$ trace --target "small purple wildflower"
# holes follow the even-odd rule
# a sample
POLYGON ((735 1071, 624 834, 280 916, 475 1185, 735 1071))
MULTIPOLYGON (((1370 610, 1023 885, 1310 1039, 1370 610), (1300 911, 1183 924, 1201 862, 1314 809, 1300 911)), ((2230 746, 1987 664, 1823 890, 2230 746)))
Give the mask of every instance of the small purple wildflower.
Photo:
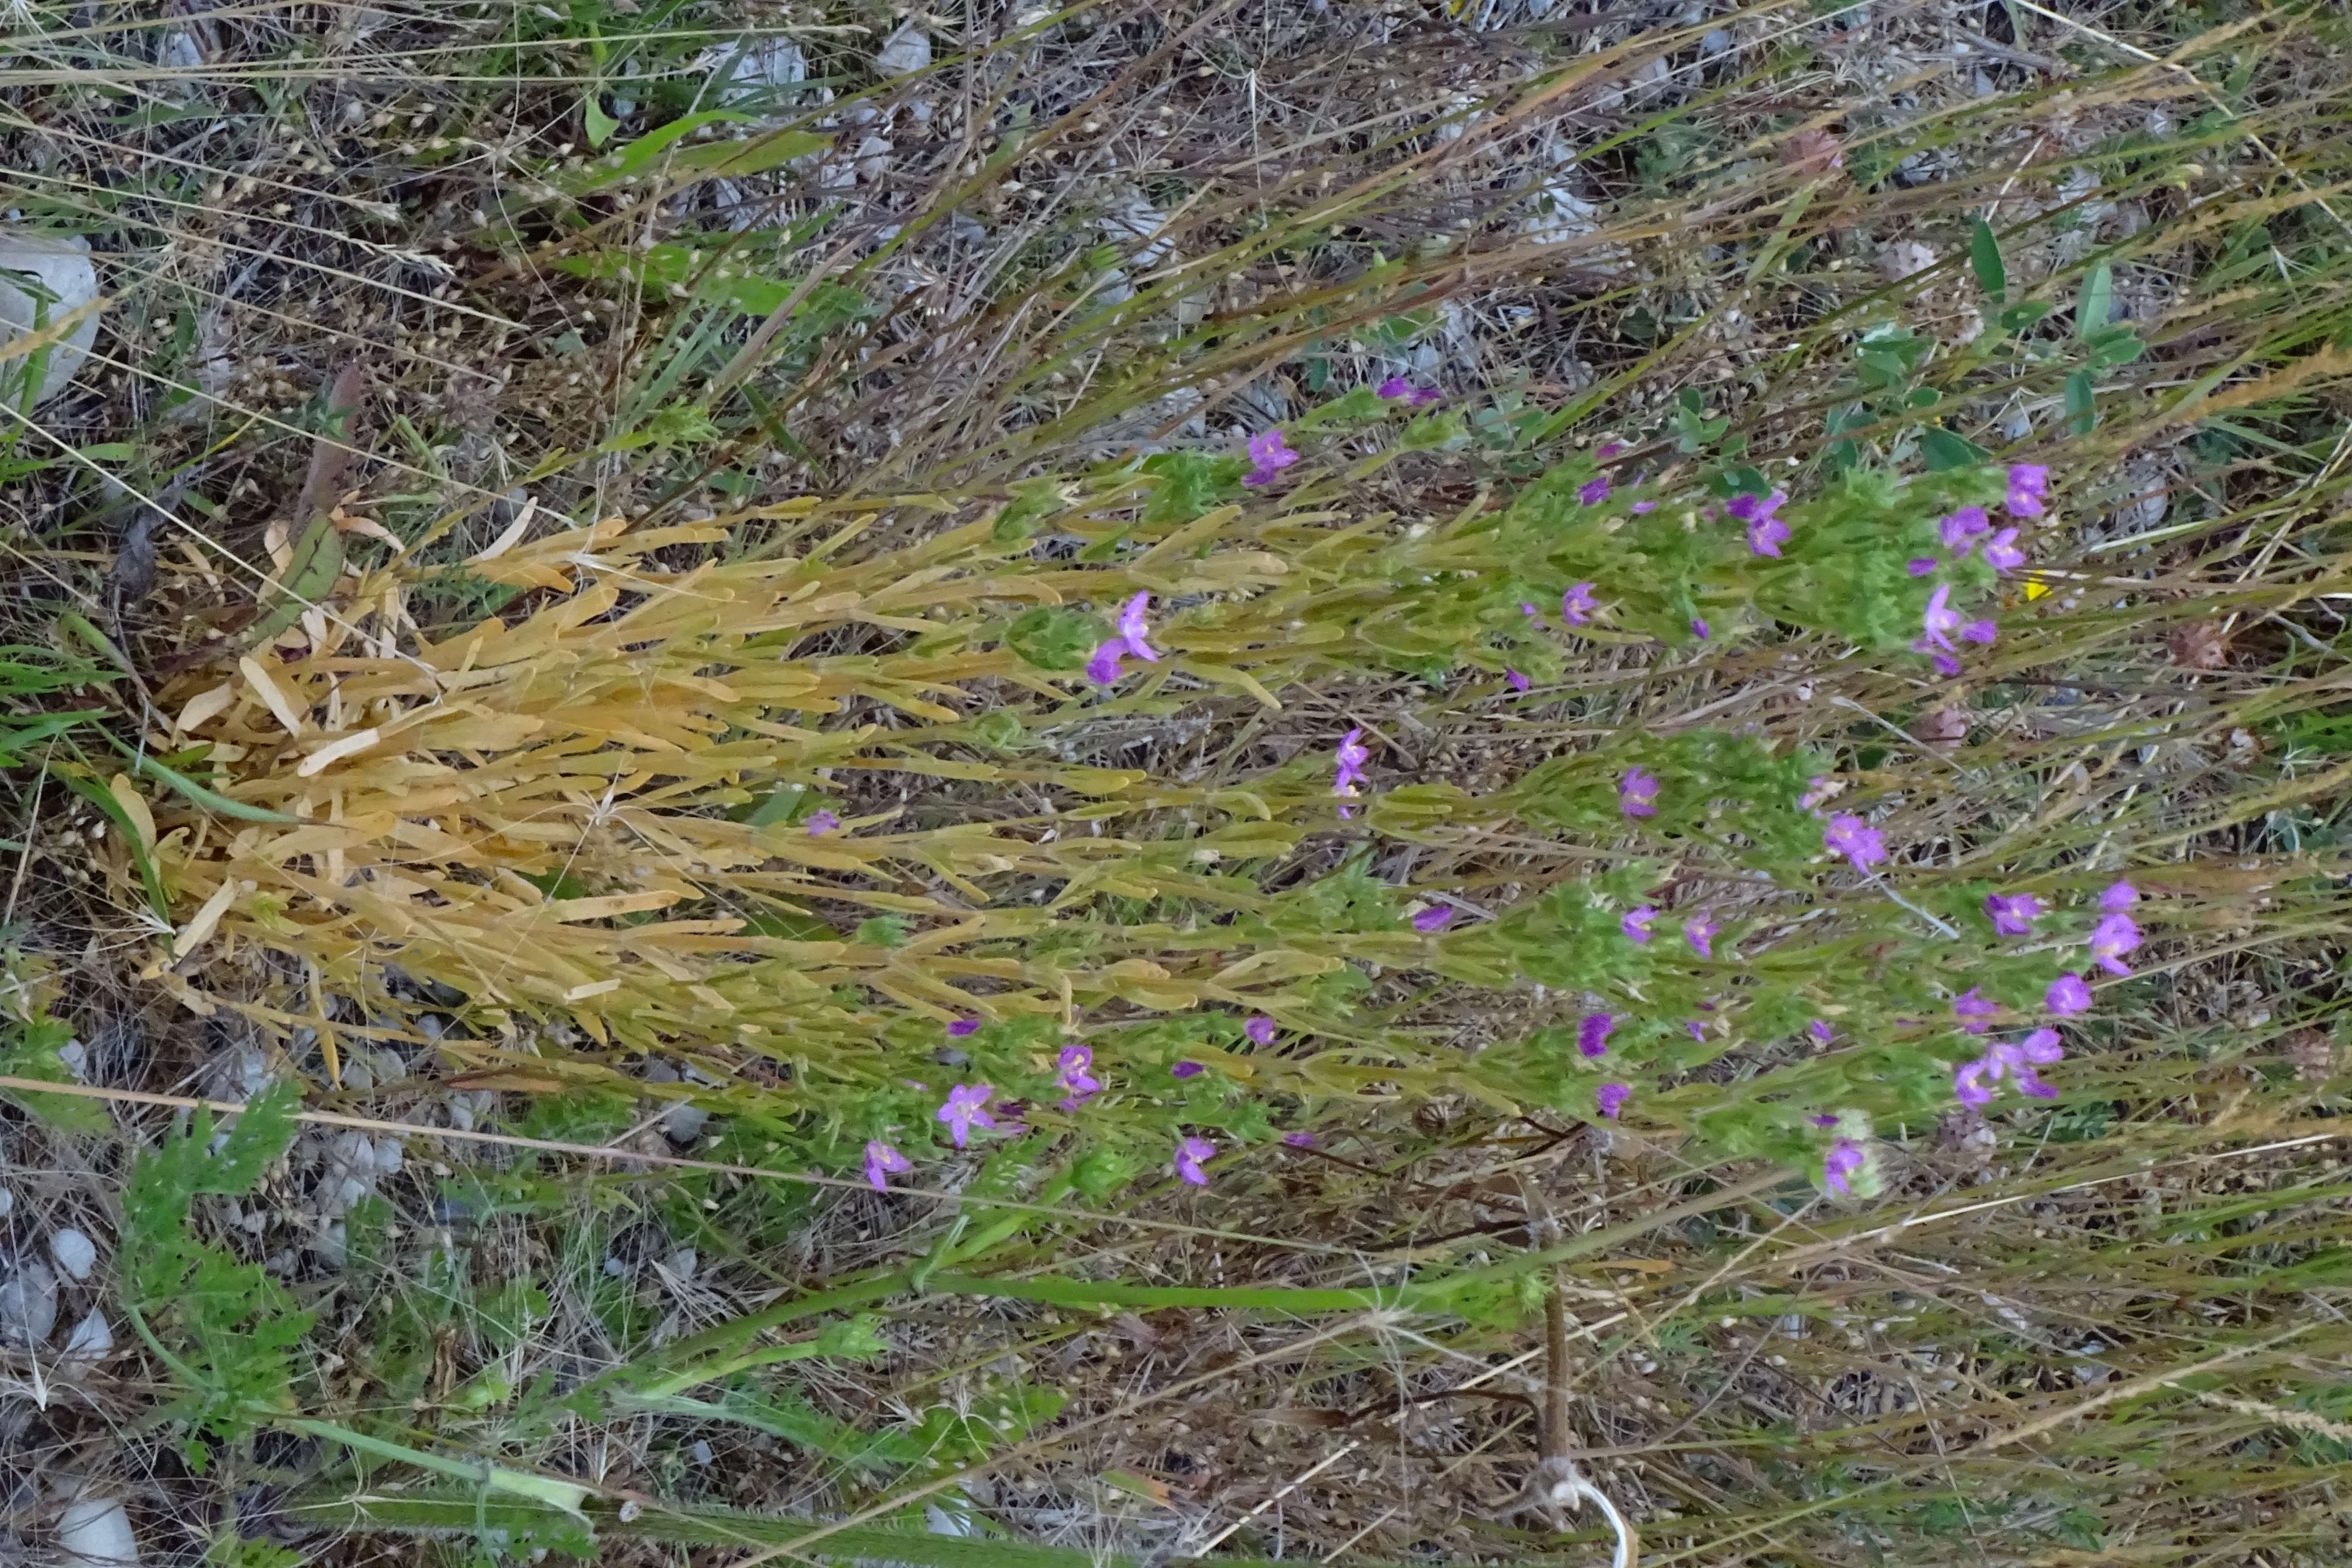
POLYGON ((1187 1079, 1201 1075, 1205 1069, 1202 1064, 1188 1060, 1180 1060, 1171 1068, 1171 1076, 1179 1079, 1187 1079))
POLYGON ((807 835, 814 838, 840 829, 842 820, 833 811, 822 809, 811 814, 806 819, 807 835))
POLYGON ((2141 931, 2126 913, 2115 912, 2105 915, 2094 931, 2090 946, 2091 955, 2100 967, 2116 975, 2127 976, 2132 972, 2122 961, 2123 956, 2141 945, 2141 931))
POLYGON ((1178 1142, 1173 1163, 1176 1173, 1186 1184, 1208 1185, 1208 1180, 1202 1164, 1216 1153, 1215 1146, 1211 1141, 1188 1135, 1178 1142))
POLYGON ((1127 652, 1146 662, 1158 662, 1158 655, 1146 640, 1149 631, 1146 616, 1150 597, 1149 592, 1139 592, 1123 606, 1117 622, 1117 632, 1127 652))
POLYGON ((1935 557, 1916 557, 1906 562, 1906 573, 1914 578, 1926 576, 1937 570, 1940 563, 1935 557))
POLYGON ((1283 1135, 1282 1142, 1286 1145, 1294 1147, 1312 1147, 1316 1142, 1315 1134, 1303 1131, 1295 1131, 1283 1135))
POLYGON ((1244 1026, 1244 1033, 1249 1039, 1260 1046, 1272 1046, 1276 1037, 1276 1023, 1270 1016, 1261 1015, 1251 1017, 1244 1026))
POLYGON ((1528 677, 1516 669, 1507 668, 1504 672, 1507 682, 1514 691, 1523 693, 1530 689, 1530 682, 1528 677))
POLYGON ((1824 1020, 1814 1019, 1808 1026, 1807 1031, 1810 1037, 1819 1044, 1825 1046, 1831 1043, 1833 1037, 1833 1032, 1830 1025, 1824 1020))
POLYGON ((970 1128, 975 1125, 993 1131, 998 1126, 983 1107, 993 1092, 992 1086, 984 1084, 961 1085, 951 1088, 945 1101, 937 1111, 934 1119, 950 1126, 953 1145, 960 1150, 966 1147, 970 1128))
POLYGON ((1659 913, 1654 907, 1643 906, 1628 912, 1621 918, 1621 930, 1627 938, 1637 944, 1646 944, 1652 938, 1647 926, 1659 913))
POLYGON ((1592 593, 1595 584, 1588 582, 1573 584, 1562 596, 1562 616, 1568 625, 1582 626, 1590 623, 1591 612, 1599 606, 1592 593))
POLYGON ((1416 931, 1425 934, 1434 933, 1449 924, 1456 912, 1453 908, 1445 906, 1433 906, 1417 912, 1412 918, 1412 923, 1416 931))
POLYGON ((1605 460, 1614 458, 1628 449, 1622 442, 1611 441, 1604 443, 1596 449, 1596 458, 1605 460))
POLYGON ((1599 1013, 1586 1016, 1580 1025, 1578 1041, 1580 1053, 1588 1058, 1596 1058, 1606 1053, 1608 1037, 1617 1021, 1612 1014, 1599 1013))
POLYGON ((1963 667, 1960 662, 1954 655, 1938 651, 1931 654, 1931 662, 1940 676, 1947 679, 1955 678, 1960 674, 1963 667))
POLYGON ((2139 898, 2138 890, 2128 880, 2119 880, 2103 891, 2098 901, 2099 910, 2111 914, 2126 912, 2139 898))
POLYGON ((1826 1129, 1837 1126, 1841 1121, 1837 1115, 1827 1113, 1821 1113, 1808 1119, 1810 1124, 1817 1128, 1826 1129))
MULTIPOLYGON (((1954 1000, 1953 1010, 1955 1016, 1964 1020, 1980 1019, 1998 1014, 2000 1010, 1999 1005, 1982 997, 1978 989, 1973 987, 1954 1000)), ((1962 1028, 1972 1035, 1983 1035, 1989 1026, 1979 1022, 1963 1022, 1962 1028)))
POLYGON ((1696 1042, 1704 1044, 1706 1039, 1705 1026, 1703 1022, 1695 1019, 1687 1021, 1685 1026, 1686 1031, 1696 1042))
POLYGON ((1963 1064, 1954 1070, 1954 1093, 1960 1102, 1972 1108, 1979 1108, 1990 1102, 1994 1091, 1980 1081, 1989 1071, 1998 1077, 1997 1066, 1990 1058, 1982 1058, 1963 1064))
POLYGON ((1121 677, 1122 669, 1121 657, 1126 646, 1122 639, 1115 637, 1098 645, 1085 666, 1085 673, 1092 684, 1106 687, 1115 685, 1121 677))
POLYGON ((1939 538, 1946 548, 1964 557, 1971 551, 1978 538, 1991 531, 1991 525, 1983 508, 1971 506, 1958 510, 1941 520, 1938 526, 1939 538))
POLYGON ((1655 500, 1644 500, 1633 502, 1629 510, 1635 514, 1646 514, 1655 510, 1658 505, 1655 500))
POLYGON ((1101 1090, 1103 1085, 1088 1072, 1094 1056, 1089 1047, 1071 1044, 1059 1052, 1057 1083, 1070 1093, 1060 1104, 1065 1110, 1074 1110, 1101 1090))
POLYGON ((1522 601, 1519 607, 1524 616, 1536 619, 1539 626, 1541 625, 1540 613, 1538 608, 1533 603, 1522 601))
POLYGON ((1403 375, 1392 375, 1381 382, 1376 389, 1376 395, 1386 401, 1408 396, 1412 389, 1410 382, 1403 375))
POLYGON ((2052 983, 2045 994, 2045 1006, 2054 1016, 2066 1017, 2086 1011, 2093 1005, 2092 993, 2079 973, 2066 973, 2052 983))
POLYGON ((1960 625, 1961 617, 1958 613, 1948 608, 1949 584, 1938 584, 1923 613, 1923 637, 1921 640, 1921 652, 1931 647, 1948 653, 1954 650, 1948 635, 1960 625))
POLYGON ((1621 813, 1627 817, 1647 818, 1656 815, 1654 803, 1661 788, 1657 778, 1643 768, 1636 766, 1626 773, 1620 781, 1620 798, 1621 813))
POLYGON ((1708 640, 1711 637, 1711 629, 1708 622, 1702 617, 1694 617, 1689 624, 1692 631, 1699 640, 1708 640))
POLYGON ((2006 510, 2012 515, 2038 516, 2043 513, 2047 485, 2048 469, 2046 466, 2020 464, 2011 466, 2008 472, 2008 491, 2005 500, 2006 510))
POLYGON ((1989 618, 1964 623, 1959 629, 1959 635, 1964 641, 1979 645, 1990 645, 1997 638, 1997 624, 1989 618))
POLYGON ((1610 480, 1604 476, 1589 480, 1580 486, 1577 491, 1578 500, 1582 504, 1588 506, 1597 505, 1607 500, 1611 493, 1610 480))
POLYGON ((1823 1184, 1826 1190, 1835 1195, 1845 1196, 1850 1193, 1850 1177, 1864 1164, 1864 1152, 1853 1140, 1842 1138, 1835 1142, 1824 1158, 1823 1184))
POLYGON ((1727 511, 1733 518, 1745 523, 1748 540, 1753 554, 1780 559, 1780 545, 1790 538, 1790 529, 1776 516, 1779 508, 1788 500, 1787 493, 1775 489, 1768 499, 1742 493, 1727 503, 1727 511))
POLYGON ((2023 936, 2032 934, 2032 921, 2045 911, 2040 900, 2032 894, 2008 895, 1996 893, 1988 895, 1984 901, 1985 911, 1992 921, 1997 934, 2004 936, 2023 936))
POLYGON ((946 1033, 951 1037, 961 1038, 968 1037, 977 1032, 981 1026, 980 1021, 970 1019, 960 1019, 950 1023, 946 1027, 946 1033))
POLYGON ((1883 838, 1878 831, 1867 826, 1858 816, 1842 814, 1832 817, 1824 831, 1824 846, 1830 852, 1845 856, 1857 869, 1864 870, 1887 858, 1883 838))
POLYGON ((1685 922, 1682 929, 1686 940, 1694 950, 1704 959, 1712 960, 1712 939, 1720 930, 1719 924, 1705 910, 1685 922))
POLYGON ((2023 552, 2013 544, 2019 530, 2012 527, 2000 531, 1984 545, 1984 560, 1999 574, 2005 574, 2023 564, 2026 558, 2023 552))
POLYGON ((1799 802, 1801 809, 1811 811, 1835 795, 1841 786, 1829 775, 1814 775, 1808 779, 1808 790, 1799 802))
POLYGON ((912 1170, 912 1163, 905 1155, 887 1142, 877 1140, 870 1140, 865 1144, 864 1160, 865 1175, 868 1184, 877 1192, 887 1191, 887 1176, 891 1173, 902 1173, 912 1170))
POLYGON ((1606 1119, 1616 1119, 1633 1092, 1629 1085, 1619 1083, 1608 1083, 1600 1086, 1595 1092, 1595 1102, 1600 1114, 1606 1119))
POLYGON ((1247 453, 1254 466, 1243 481, 1247 485, 1261 486, 1270 482, 1278 471, 1297 462, 1300 455, 1288 447, 1283 432, 1278 428, 1273 428, 1250 437, 1247 443, 1247 453))
MULTIPOLYGON (((1336 767, 1333 795, 1350 799, 1358 795, 1357 784, 1363 781, 1362 764, 1369 760, 1369 750, 1360 742, 1363 731, 1360 727, 1351 729, 1343 738, 1335 752, 1336 767)), ((1351 809, 1344 804, 1339 807, 1339 814, 1344 819, 1351 816, 1351 809)))

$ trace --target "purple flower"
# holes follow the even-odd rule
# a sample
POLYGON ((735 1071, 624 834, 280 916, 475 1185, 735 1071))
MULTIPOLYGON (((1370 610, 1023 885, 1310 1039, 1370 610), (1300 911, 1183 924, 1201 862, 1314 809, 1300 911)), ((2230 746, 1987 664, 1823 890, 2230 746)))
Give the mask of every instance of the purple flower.
POLYGON ((1123 639, 1115 637, 1098 645, 1085 667, 1085 674, 1093 684, 1108 687, 1117 683, 1122 673, 1121 656, 1126 646, 1123 639))
POLYGON ((1646 818, 1655 816, 1655 801, 1661 788, 1657 777, 1637 765, 1624 774, 1620 783, 1620 803, 1622 814, 1628 817, 1646 818))
POLYGON ((1283 1135, 1282 1141, 1285 1144, 1295 1147, 1312 1147, 1316 1142, 1315 1135, 1310 1132, 1302 1131, 1295 1131, 1283 1135))
POLYGON ((1634 501, 1629 509, 1633 514, 1646 514, 1656 510, 1658 503, 1654 500, 1645 500, 1634 501))
POLYGON ((2131 972, 2121 958, 2141 944, 2141 931, 2127 914, 2114 911, 2104 916, 2093 932, 2090 948, 2092 957, 2104 970, 2119 976, 2127 976, 2131 972))
POLYGON ((1145 615, 1150 597, 1149 592, 1138 592, 1123 607, 1117 622, 1117 632, 1127 652, 1146 662, 1158 662, 1158 656, 1146 640, 1149 629, 1145 615))
POLYGON ((1984 545, 1984 559, 1997 573, 2005 574, 2023 564, 2025 556, 2022 551, 2015 547, 2014 542, 2018 530, 2012 527, 2000 531, 1984 545))
POLYGON ((1611 441, 1604 443, 1596 449, 1596 458, 1604 460, 1612 458, 1627 449, 1623 442, 1611 441))
POLYGON ((1057 1083, 1070 1093, 1060 1104, 1065 1110, 1074 1110, 1101 1089, 1103 1085, 1089 1073, 1093 1054, 1089 1047, 1073 1044, 1065 1047, 1059 1052, 1057 1083))
POLYGON ((1949 584, 1938 584, 1923 614, 1923 645, 1938 648, 1948 653, 1954 650, 1948 635, 1960 625, 1961 617, 1958 613, 1948 608, 1949 584))
POLYGON ((950 1023, 946 1027, 946 1032, 950 1037, 958 1038, 966 1037, 977 1032, 981 1026, 980 1021, 969 1019, 961 1019, 950 1023))
POLYGON ((1260 1046, 1272 1046, 1276 1036, 1276 1022, 1268 1016, 1261 1015, 1251 1017, 1244 1026, 1244 1033, 1249 1039, 1260 1046))
POLYGON ((841 819, 833 812, 823 808, 811 814, 806 819, 807 836, 814 837, 837 830, 841 826, 841 819))
POLYGON ((1705 1026, 1703 1022, 1695 1019, 1687 1021, 1685 1026, 1686 1031, 1695 1041, 1704 1044, 1706 1039, 1705 1026))
POLYGON ((912 1169, 911 1162, 902 1153, 887 1143, 877 1140, 866 1142, 864 1157, 865 1174, 869 1185, 878 1192, 887 1191, 887 1174, 902 1173, 912 1169))
POLYGON ((1682 929, 1688 943, 1704 959, 1712 960, 1712 939, 1721 929, 1708 912, 1703 911, 1698 915, 1685 922, 1682 929))
POLYGON ((1852 1140, 1842 1138, 1835 1142, 1824 1158, 1823 1184, 1826 1190, 1838 1196, 1847 1195, 1850 1190, 1850 1177, 1864 1164, 1864 1154, 1860 1146, 1852 1140))
POLYGON ((1187 1060, 1180 1060, 1171 1068, 1171 1076, 1179 1079, 1187 1079, 1201 1075, 1205 1069, 1202 1064, 1187 1060))
POLYGON ((1831 775, 1814 775, 1808 779, 1808 790, 1799 802, 1801 809, 1811 811, 1832 797, 1838 791, 1831 775))
POLYGON ((1578 1042, 1580 1050, 1587 1058, 1596 1058, 1606 1053, 1608 1035, 1613 1030, 1615 1020, 1612 1015, 1599 1013, 1587 1016, 1580 1024, 1578 1042))
POLYGON ((1609 479, 1605 476, 1588 480, 1578 488, 1577 495, 1580 503, 1587 506, 1599 504, 1606 500, 1612 492, 1609 479))
POLYGON ((1997 934, 2004 936, 2022 936, 2031 934, 2031 922, 2045 911, 2038 898, 2031 894, 2009 895, 1989 894, 1984 901, 1985 911, 1992 921, 1997 934))
POLYGON ((974 1125, 993 1131, 998 1126, 983 1108, 994 1091, 992 1085, 961 1085, 951 1088, 945 1101, 937 1111, 934 1119, 950 1126, 953 1145, 961 1150, 966 1146, 970 1128, 974 1125))
POLYGON ((1522 601, 1519 607, 1524 616, 1538 619, 1538 623, 1540 626, 1539 611, 1533 603, 1522 601))
POLYGON ((1659 913, 1654 907, 1643 906, 1626 913, 1621 919, 1621 930, 1627 938, 1638 944, 1645 944, 1652 939, 1647 926, 1659 913))
POLYGON ((1215 1146, 1211 1141, 1188 1135, 1178 1142, 1173 1163, 1176 1173, 1184 1183, 1195 1185, 1207 1185, 1208 1180, 1202 1169, 1202 1163, 1213 1156, 1216 1152, 1215 1146))
POLYGON ((1504 672, 1507 682, 1516 692, 1527 692, 1530 688, 1530 682, 1528 677, 1516 669, 1507 668, 1504 672))
MULTIPOLYGON (((1360 742, 1362 729, 1359 727, 1349 731, 1336 749, 1336 767, 1333 795, 1350 799, 1358 795, 1357 784, 1364 779, 1362 765, 1369 758, 1369 751, 1360 742)), ((1350 808, 1343 805, 1339 807, 1339 816, 1344 819, 1351 815, 1350 808)))
POLYGON ((1826 1129, 1837 1126, 1841 1119, 1833 1114, 1822 1113, 1808 1118, 1809 1123, 1816 1128, 1826 1129))
POLYGON ((1619 1083, 1608 1083, 1600 1086, 1595 1092, 1595 1102, 1600 1114, 1604 1118, 1616 1119, 1632 1092, 1630 1086, 1619 1083))
POLYGON ((2106 913, 2125 913, 2140 898, 2137 890, 2128 880, 2119 880, 2103 891, 2098 901, 2098 907, 2106 913))
MULTIPOLYGON (((1973 987, 1954 1000, 1953 1010, 1955 1016, 1964 1020, 1977 1019, 1993 1016, 2000 1011, 1999 1005, 1982 997, 1978 989, 1973 987)), ((1962 1028, 1974 1035, 1982 1035, 1989 1026, 1981 1023, 1963 1022, 1962 1028)))
POLYGON ((2093 996, 2087 985, 2079 973, 2066 973, 2052 983, 2045 994, 2045 1007, 2056 1016, 2066 1017, 2086 1011, 2093 1005, 2093 996))
POLYGON ((1965 557, 1973 548, 1977 538, 1992 531, 1986 512, 1982 508, 1971 506, 1961 509, 1942 519, 1938 526, 1939 537, 1944 546, 1965 557))
POLYGON ((1857 869, 1864 870, 1886 858, 1883 837, 1878 831, 1868 826, 1859 816, 1842 814, 1832 817, 1824 831, 1824 847, 1831 852, 1847 857, 1857 869))
POLYGON ((1591 612, 1599 606, 1592 594, 1595 584, 1587 582, 1574 584, 1562 595, 1562 616, 1567 624, 1573 626, 1582 626, 1590 623, 1591 612))
POLYGON ((1814 1019, 1809 1024, 1807 1032, 1817 1043, 1825 1046, 1831 1043, 1833 1037, 1833 1033, 1829 1024, 1825 1020, 1814 1019))
POLYGON ((1443 395, 1435 386, 1414 388, 1402 375, 1393 375, 1381 382, 1376 389, 1377 395, 1383 399, 1404 399, 1410 407, 1419 407, 1439 400, 1443 395))
POLYGON ((2040 1099, 2056 1099, 2057 1090, 2040 1079, 2033 1069, 2033 1064, 2046 1065, 2063 1059, 2063 1052, 2057 1030, 2039 1027, 2019 1043, 1996 1045, 1989 1055, 1996 1065, 1995 1077, 2002 1066, 2009 1069, 2022 1093, 2040 1099))
POLYGON ((1913 577, 1922 577, 1931 574, 1941 564, 1935 557, 1918 557, 1906 561, 1906 573, 1913 577))
POLYGON ((1950 653, 1936 652, 1931 655, 1931 662, 1940 676, 1948 679, 1956 677, 1961 672, 1962 667, 1959 660, 1950 653))
POLYGON ((1244 478, 1244 483, 1253 486, 1262 486, 1271 481, 1278 471, 1297 462, 1300 455, 1287 447, 1283 432, 1277 427, 1249 437, 1246 450, 1254 467, 1244 478))
POLYGON ((2020 464, 2011 466, 2008 472, 2008 491, 2005 502, 2006 510, 2013 515, 2039 516, 2044 511, 2043 499, 2047 495, 2047 466, 2020 464))
POLYGON ((1695 636, 1702 641, 1711 638, 1711 629, 1708 623, 1704 618, 1695 617, 1690 621, 1690 627, 1695 636))
POLYGON ((1964 623, 1958 630, 1962 639, 1973 644, 1989 645, 1995 640, 1997 634, 1997 625, 1993 620, 1987 618, 1964 623))
POLYGON ((1747 535, 1752 552, 1759 556, 1780 558, 1780 545, 1790 539, 1790 529, 1775 515, 1788 498, 1785 492, 1775 489, 1769 497, 1761 499, 1744 493, 1732 499, 1727 505, 1727 514, 1747 525, 1747 535))
POLYGON ((1981 1082, 1982 1078, 1989 1073, 1997 1078, 1999 1074, 1998 1065, 1990 1058, 1983 1058, 1960 1065, 1954 1072, 1954 1093, 1964 1105, 1979 1109, 1990 1102, 1994 1092, 1981 1082))
POLYGON ((1417 912, 1412 919, 1412 924, 1416 931, 1424 934, 1433 933, 1444 928, 1453 920, 1455 910, 1448 906, 1433 906, 1417 912))

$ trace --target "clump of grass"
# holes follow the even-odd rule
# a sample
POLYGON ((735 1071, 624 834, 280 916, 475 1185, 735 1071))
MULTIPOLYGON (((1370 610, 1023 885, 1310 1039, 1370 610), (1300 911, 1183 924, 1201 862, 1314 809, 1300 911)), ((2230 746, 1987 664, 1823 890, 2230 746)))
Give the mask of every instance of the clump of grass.
MULTIPOLYGON (((257 1423, 317 1448, 229 1444, 217 1482, 163 1477, 174 1499, 266 1476, 297 1522, 416 1533, 454 1554, 660 1541, 927 1560, 916 1521, 1110 1551, 1507 1556, 1590 1549, 1516 1504, 1566 1409, 1583 1470, 1639 1522, 1645 1560, 2166 1549, 2322 1555, 2344 1412, 2332 1402, 2336 670, 2340 270, 2329 18, 1998 7, 1871 19, 1772 5, 1644 34, 1611 16, 1384 20, 1087 11, 929 36, 930 66, 866 15, 773 27, 690 9, 354 23, 332 124, 283 86, 299 27, 242 17, 162 29, 44 31, 19 127, 30 215, 114 235, 121 295, 86 389, 12 422, 16 545, 47 574, 22 641, 69 635, 89 699, 22 688, 21 989, 71 1015, 83 993, 177 1006, 141 1068, 78 1058, 116 1089, 268 1063, 366 1122, 541 1139, 384 1170, 316 1133, 269 1202, 197 1218, 316 1297, 335 1349, 257 1423), (2070 1031, 2055 1102, 1953 1103, 1954 998, 1973 985, 2021 1033, 2120 874, 2158 940, 2070 1031), (2007 461, 2051 463, 2062 504, 2020 576, 1948 558, 1936 519, 2000 497, 2007 461), (1955 682, 1906 648, 1937 584, 2000 623, 1955 682), (1896 851, 1871 880, 1821 864, 1815 772, 1896 851), (947 1087, 989 1083, 1023 1127, 955 1153, 931 1119, 947 1087), (1099 689, 1084 674, 1138 593, 1160 658, 1099 689), (1708 510, 1780 488, 1793 534, 1776 562, 1708 510), (845 1195, 869 1138, 924 1154, 896 1196, 845 1195), (1996 938, 1980 910, 1995 889, 2056 906, 2022 942, 1996 938), (1253 487, 1243 440, 1275 426, 1306 460, 1253 487), (153 236, 224 258, 201 281, 164 267, 153 236), (1189 1137, 1218 1145, 1197 1196, 1171 1170, 1189 1137), (1392 376, 1444 395, 1418 418, 1370 390, 1392 376), (1590 580, 1608 613, 1563 629, 1559 595, 1590 580), (1339 746, 1364 744, 1362 794, 1333 794, 1339 746), (148 157, 135 188, 96 178, 117 148, 148 157), (1549 1294, 1565 1347, 1527 1364, 1549 1294)), ((84 1127, 12 1130, 28 1167, 89 1147, 84 1127)), ((105 1424, 55 1416, 47 1438, 110 1463, 105 1424)), ((166 1320, 143 1376, 189 1395, 166 1320)), ((73 1068, 48 1045, 17 1076, 58 1086, 73 1068)))

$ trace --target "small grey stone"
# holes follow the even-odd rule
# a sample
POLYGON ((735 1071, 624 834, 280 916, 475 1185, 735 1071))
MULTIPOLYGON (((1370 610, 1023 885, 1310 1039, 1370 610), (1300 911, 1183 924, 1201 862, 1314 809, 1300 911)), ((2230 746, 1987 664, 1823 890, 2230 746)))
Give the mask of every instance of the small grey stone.
POLYGON ((47 1266, 34 1258, 22 1258, 0 1286, 0 1338, 27 1345, 45 1342, 54 1325, 57 1312, 58 1280, 47 1266))

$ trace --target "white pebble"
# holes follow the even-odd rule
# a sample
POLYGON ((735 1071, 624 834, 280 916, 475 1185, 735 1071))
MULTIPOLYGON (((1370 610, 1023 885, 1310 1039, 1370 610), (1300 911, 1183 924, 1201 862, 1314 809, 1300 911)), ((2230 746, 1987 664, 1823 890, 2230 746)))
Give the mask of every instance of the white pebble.
POLYGON ((128 1568, 141 1562, 136 1541, 122 1503, 113 1499, 86 1498, 70 1504, 60 1516, 57 1529, 58 1562, 65 1568, 128 1568))
POLYGON ((51 1252, 59 1268, 76 1282, 87 1280, 95 1268, 98 1255, 96 1246, 87 1235, 76 1228, 67 1227, 55 1232, 50 1240, 51 1252))
POLYGON ((110 1327, 101 1311, 92 1310, 72 1331, 62 1352, 65 1358, 71 1360, 99 1361, 110 1353, 115 1345, 110 1327))

